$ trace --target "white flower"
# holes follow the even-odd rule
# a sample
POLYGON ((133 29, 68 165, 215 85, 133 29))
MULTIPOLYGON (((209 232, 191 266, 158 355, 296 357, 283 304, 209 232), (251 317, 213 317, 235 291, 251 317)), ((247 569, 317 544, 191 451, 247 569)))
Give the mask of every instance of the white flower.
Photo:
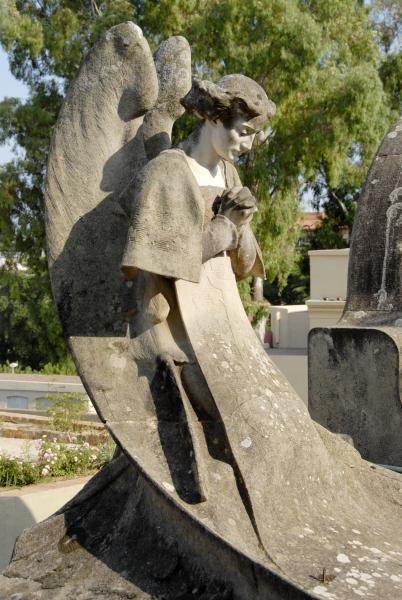
POLYGON ((83 447, 86 448, 90 448, 90 444, 88 442, 84 442, 83 447))
POLYGON ((73 457, 74 462, 78 462, 78 457, 76 456, 73 457))
POLYGON ((47 435, 45 434, 43 435, 42 436, 43 439, 47 438, 47 435))
POLYGON ((52 440, 54 444, 55 443, 57 442, 57 438, 53 438, 52 440))
POLYGON ((46 467, 42 469, 42 473, 41 471, 42 476, 47 476, 49 473, 48 467, 47 469, 46 467))
POLYGON ((97 460, 97 456, 94 454, 90 456, 91 461, 93 461, 97 460))

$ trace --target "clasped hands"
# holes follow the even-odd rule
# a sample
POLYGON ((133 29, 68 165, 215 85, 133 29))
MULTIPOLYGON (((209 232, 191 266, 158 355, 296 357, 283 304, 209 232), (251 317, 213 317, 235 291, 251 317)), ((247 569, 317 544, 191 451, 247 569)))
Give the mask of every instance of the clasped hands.
POLYGON ((256 198, 251 193, 248 187, 236 186, 225 192, 215 200, 213 207, 214 213, 217 215, 222 215, 229 219, 234 224, 238 230, 242 229, 246 224, 250 222, 254 213, 258 210, 256 198))

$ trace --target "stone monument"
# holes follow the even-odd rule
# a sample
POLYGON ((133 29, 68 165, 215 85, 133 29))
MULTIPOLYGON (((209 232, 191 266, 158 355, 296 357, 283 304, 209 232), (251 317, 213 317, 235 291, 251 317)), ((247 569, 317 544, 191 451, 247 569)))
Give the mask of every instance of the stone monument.
POLYGON ((402 481, 399 475, 364 461, 351 445, 312 421, 302 401, 269 359, 250 326, 237 291, 236 278, 264 274, 260 251, 249 224, 257 205, 248 188, 243 188, 231 160, 247 149, 276 108, 259 85, 242 75, 227 75, 215 83, 191 79, 189 45, 181 36, 168 39, 152 55, 139 27, 126 22, 109 30, 89 53, 69 91, 54 132, 49 162, 46 198, 48 250, 53 289, 63 327, 82 379, 100 416, 118 445, 119 454, 55 515, 19 536, 11 563, 0 579, 1 596, 35 599, 147 598, 223 600, 326 598, 332 600, 362 596, 395 599, 402 591, 402 481), (170 149, 172 125, 184 109, 202 119, 196 131, 176 147, 170 149))
POLYGON ((312 418, 332 431, 350 435, 356 447, 363 457, 374 462, 402 468, 402 412, 401 393, 402 301, 401 219, 402 197, 402 117, 394 125, 386 135, 371 166, 361 197, 353 229, 348 278, 348 291, 344 314, 337 326, 330 329, 313 329, 309 341, 309 408, 312 418))

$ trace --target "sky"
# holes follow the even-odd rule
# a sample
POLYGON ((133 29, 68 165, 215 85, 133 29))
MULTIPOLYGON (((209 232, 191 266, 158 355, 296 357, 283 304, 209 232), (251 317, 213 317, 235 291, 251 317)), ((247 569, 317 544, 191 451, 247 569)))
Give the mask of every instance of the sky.
MULTIPOLYGON (((8 56, 0 46, 0 101, 7 97, 13 97, 26 98, 28 93, 27 86, 13 77, 8 67, 8 56)), ((0 164, 4 163, 12 158, 12 152, 10 148, 4 145, 0 147, 0 164)))

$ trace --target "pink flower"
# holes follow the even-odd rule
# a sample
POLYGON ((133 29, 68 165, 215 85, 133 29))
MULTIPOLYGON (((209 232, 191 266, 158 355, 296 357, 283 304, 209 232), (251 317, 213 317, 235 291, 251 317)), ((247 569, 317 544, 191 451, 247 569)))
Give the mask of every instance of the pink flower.
POLYGON ((42 476, 47 476, 49 473, 48 467, 47 469, 46 467, 42 469, 42 473, 41 471, 42 476))

